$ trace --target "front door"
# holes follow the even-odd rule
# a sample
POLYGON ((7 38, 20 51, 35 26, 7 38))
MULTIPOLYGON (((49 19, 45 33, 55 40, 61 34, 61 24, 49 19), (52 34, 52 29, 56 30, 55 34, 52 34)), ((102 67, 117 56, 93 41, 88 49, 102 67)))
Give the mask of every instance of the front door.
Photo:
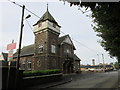
POLYGON ((71 61, 65 61, 65 63, 63 65, 63 73, 73 73, 73 65, 71 61))

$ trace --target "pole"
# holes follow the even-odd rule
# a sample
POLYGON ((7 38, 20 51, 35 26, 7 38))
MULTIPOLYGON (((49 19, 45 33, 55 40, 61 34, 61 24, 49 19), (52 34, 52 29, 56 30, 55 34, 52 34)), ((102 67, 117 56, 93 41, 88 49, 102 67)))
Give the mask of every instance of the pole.
POLYGON ((102 53, 103 64, 104 66, 104 55, 102 53))
POLYGON ((97 54, 98 58, 98 62, 99 68, 100 70, 100 65, 99 54, 97 54))
POLYGON ((24 26, 23 22, 24 18, 24 14, 25 6, 23 5, 22 9, 22 13, 21 24, 20 35, 19 42, 19 46, 17 59, 17 63, 16 67, 17 65, 16 69, 19 70, 19 63, 20 59, 21 47, 22 39, 23 27, 24 26))
MULTIPOLYGON (((8 64, 8 71, 7 84, 7 90, 9 89, 9 84, 10 72, 10 68, 11 62, 9 58, 7 59, 9 59, 8 64)), ((12 40, 12 43, 14 43, 14 40, 12 40)))
POLYGON ((104 57, 103 53, 102 55, 103 63, 103 68, 105 69, 104 57))
POLYGON ((17 82, 19 75, 18 77, 19 69, 19 65, 20 57, 21 49, 22 37, 23 29, 24 23, 23 25, 24 15, 25 5, 23 5, 22 8, 22 13, 21 24, 20 31, 19 44, 18 54, 17 58, 16 71, 15 85, 15 88, 17 88, 18 82, 18 80, 17 82))

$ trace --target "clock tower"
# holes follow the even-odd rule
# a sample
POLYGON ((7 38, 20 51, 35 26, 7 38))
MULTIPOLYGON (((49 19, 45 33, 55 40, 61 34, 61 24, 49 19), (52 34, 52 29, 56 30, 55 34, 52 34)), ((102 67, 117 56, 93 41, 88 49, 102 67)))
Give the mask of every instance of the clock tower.
POLYGON ((39 20, 39 21, 32 26, 34 26, 35 42, 35 54, 34 65, 34 69, 42 70, 51 69, 57 69, 58 67, 57 68, 58 64, 58 42, 60 31, 60 27, 53 17, 50 13, 48 9, 48 8, 47 6, 47 10, 39 20))

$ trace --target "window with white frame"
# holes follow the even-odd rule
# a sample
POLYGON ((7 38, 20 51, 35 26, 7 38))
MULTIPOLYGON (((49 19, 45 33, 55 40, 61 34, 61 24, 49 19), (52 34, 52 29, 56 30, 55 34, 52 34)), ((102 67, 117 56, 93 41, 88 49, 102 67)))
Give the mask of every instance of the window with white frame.
POLYGON ((51 53, 56 53, 56 46, 55 45, 51 45, 51 53))
POLYGON ((22 70, 25 70, 25 61, 23 61, 21 67, 22 70))
POLYGON ((39 51, 37 52, 42 53, 43 53, 44 47, 44 45, 39 45, 38 49, 39 47, 39 51))
POLYGON ((31 70, 32 68, 31 61, 28 61, 28 70, 31 70))
POLYGON ((37 66, 40 67, 41 63, 41 61, 39 59, 37 62, 37 66))

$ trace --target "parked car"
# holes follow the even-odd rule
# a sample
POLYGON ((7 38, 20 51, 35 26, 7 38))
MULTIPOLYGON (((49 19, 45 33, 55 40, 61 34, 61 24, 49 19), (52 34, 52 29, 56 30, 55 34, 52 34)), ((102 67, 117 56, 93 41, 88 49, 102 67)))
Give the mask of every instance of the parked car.
POLYGON ((117 71, 117 69, 115 68, 112 70, 117 71))

